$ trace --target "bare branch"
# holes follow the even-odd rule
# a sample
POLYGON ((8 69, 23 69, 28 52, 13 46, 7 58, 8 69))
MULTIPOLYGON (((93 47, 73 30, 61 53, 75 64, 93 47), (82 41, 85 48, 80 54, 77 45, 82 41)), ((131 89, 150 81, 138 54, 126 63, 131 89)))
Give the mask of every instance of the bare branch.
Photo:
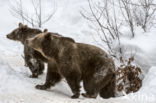
POLYGON ((38 28, 42 27, 42 25, 49 21, 54 15, 56 11, 55 3, 54 5, 49 7, 50 11, 48 14, 48 15, 43 14, 43 8, 42 4, 45 4, 41 2, 44 1, 42 2, 46 2, 47 1, 39 0, 31 0, 31 4, 33 8, 34 13, 32 14, 29 13, 29 11, 28 13, 24 7, 24 0, 19 0, 21 1, 15 0, 13 5, 11 2, 10 10, 11 9, 10 11, 13 16, 17 18, 22 19, 22 20, 24 24, 24 20, 25 21, 30 24, 34 27, 35 26, 40 27, 38 28))
MULTIPOLYGON (((94 23, 95 27, 97 30, 96 29, 97 34, 101 41, 103 41, 107 46, 109 50, 107 51, 111 53, 113 52, 112 49, 112 45, 113 41, 116 41, 116 39, 119 43, 120 39, 119 40, 121 32, 119 32, 119 27, 121 27, 121 25, 118 25, 118 19, 116 17, 115 8, 113 7, 114 5, 115 4, 111 5, 109 4, 108 0, 104 0, 101 2, 95 3, 94 4, 92 0, 88 0, 88 4, 90 6, 88 6, 90 11, 89 13, 84 10, 84 9, 82 10, 86 12, 86 15, 84 12, 80 12, 83 17, 89 21, 93 23, 94 23), (112 14, 111 12, 113 12, 113 16, 112 14), (111 6, 110 8, 108 7, 111 6)), ((120 22, 119 24, 121 24, 120 22)))

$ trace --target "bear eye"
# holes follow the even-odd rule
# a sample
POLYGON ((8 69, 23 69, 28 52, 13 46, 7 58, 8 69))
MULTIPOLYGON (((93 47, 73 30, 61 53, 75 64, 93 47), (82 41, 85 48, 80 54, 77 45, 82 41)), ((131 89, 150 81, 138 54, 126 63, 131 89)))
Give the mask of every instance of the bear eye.
POLYGON ((17 34, 19 30, 15 30, 14 33, 17 34))
POLYGON ((20 34, 19 30, 16 30, 15 33, 16 36, 17 34, 17 39, 19 39, 21 34, 20 34))

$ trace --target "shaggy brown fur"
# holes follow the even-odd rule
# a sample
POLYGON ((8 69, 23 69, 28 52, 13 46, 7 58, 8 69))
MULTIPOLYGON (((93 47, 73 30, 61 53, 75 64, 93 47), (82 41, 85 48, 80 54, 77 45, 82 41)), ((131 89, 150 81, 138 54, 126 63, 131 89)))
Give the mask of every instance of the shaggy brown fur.
POLYGON ((100 90, 100 96, 106 99, 111 97, 115 97, 115 88, 116 86, 115 77, 116 79, 115 75, 116 74, 114 74, 111 80, 105 87, 100 90))
POLYGON ((36 88, 41 89, 46 89, 53 85, 61 80, 61 77, 64 77, 69 85, 74 95, 73 94, 72 98, 78 98, 80 94, 80 81, 83 80, 84 88, 86 92, 82 94, 83 96, 91 98, 96 98, 99 92, 101 96, 105 98, 114 97, 114 86, 115 74, 114 72, 115 68, 113 60, 101 49, 92 45, 85 44, 81 43, 75 43, 75 41, 74 40, 70 38, 57 36, 52 33, 49 33, 45 32, 47 33, 42 33, 34 37, 27 40, 29 46, 40 52, 45 58, 47 58, 51 65, 51 68, 48 69, 46 81, 44 85, 37 85, 36 88), (109 88, 110 84, 113 87, 109 88))
POLYGON ((11 33, 7 35, 7 38, 15 41, 20 41, 24 46, 24 55, 25 63, 30 69, 32 73, 31 77, 38 77, 39 74, 43 74, 42 73, 44 69, 44 62, 42 62, 47 60, 37 51, 29 47, 28 46, 25 41, 29 38, 33 37, 38 34, 42 32, 42 31, 38 29, 34 29, 27 27, 27 26, 20 23, 19 22, 19 27, 11 32, 11 33))

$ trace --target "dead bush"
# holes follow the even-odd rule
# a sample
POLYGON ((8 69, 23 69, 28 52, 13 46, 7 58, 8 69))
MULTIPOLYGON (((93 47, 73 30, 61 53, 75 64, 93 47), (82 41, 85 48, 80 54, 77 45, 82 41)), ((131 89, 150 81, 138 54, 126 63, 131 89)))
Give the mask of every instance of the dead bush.
POLYGON ((116 76, 117 90, 118 92, 125 91, 127 94, 133 92, 137 92, 140 88, 142 85, 142 81, 139 76, 141 76, 139 75, 143 72, 141 72, 141 68, 137 66, 136 66, 133 64, 131 63, 134 61, 134 57, 129 58, 129 60, 123 60, 122 56, 121 58, 120 56, 120 62, 121 64, 116 71, 116 76))

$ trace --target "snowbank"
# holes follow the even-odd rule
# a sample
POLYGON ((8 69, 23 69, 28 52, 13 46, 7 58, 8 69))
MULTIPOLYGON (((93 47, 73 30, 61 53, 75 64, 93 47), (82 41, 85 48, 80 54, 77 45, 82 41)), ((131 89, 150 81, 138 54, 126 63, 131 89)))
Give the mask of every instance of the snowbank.
MULTIPOLYGON (((136 57, 135 59, 137 64, 143 68, 142 70, 146 76, 144 78, 142 87, 137 93, 133 93, 122 97, 113 98, 105 100, 99 97, 96 99, 89 99, 81 97, 78 99, 70 99, 72 92, 67 84, 64 80, 60 83, 54 87, 49 90, 45 91, 37 90, 33 87, 37 84, 44 83, 45 79, 45 73, 36 79, 29 78, 30 72, 28 68, 24 67, 23 59, 21 55, 23 55, 23 47, 20 43, 16 42, 6 39, 6 34, 10 32, 18 26, 18 20, 12 17, 9 11, 8 2, 7 0, 0 0, 0 12, 4 13, 0 17, 0 76, 0 103, 152 103, 156 103, 156 44, 156 39, 155 41, 156 36, 155 34, 156 30, 151 30, 151 32, 144 33, 138 30, 134 39, 130 39, 126 37, 121 37, 121 45, 125 50, 125 56, 129 56, 134 53, 136 57)), ((65 36, 71 37, 79 42, 87 43, 97 45, 92 36, 94 33, 90 28, 90 27, 79 13, 82 7, 86 5, 86 0, 59 0, 57 3, 57 11, 55 15, 52 20, 47 23, 44 27, 53 32, 57 32, 65 36)), ((116 51, 118 48, 116 46, 116 51)), ((82 91, 83 93, 83 88, 82 91)))
POLYGON ((129 94, 123 97, 120 98, 124 99, 133 101, 137 103, 137 102, 142 103, 155 103, 156 101, 156 67, 151 67, 149 70, 149 71, 146 75, 143 81, 142 87, 141 88, 138 92, 129 94))

